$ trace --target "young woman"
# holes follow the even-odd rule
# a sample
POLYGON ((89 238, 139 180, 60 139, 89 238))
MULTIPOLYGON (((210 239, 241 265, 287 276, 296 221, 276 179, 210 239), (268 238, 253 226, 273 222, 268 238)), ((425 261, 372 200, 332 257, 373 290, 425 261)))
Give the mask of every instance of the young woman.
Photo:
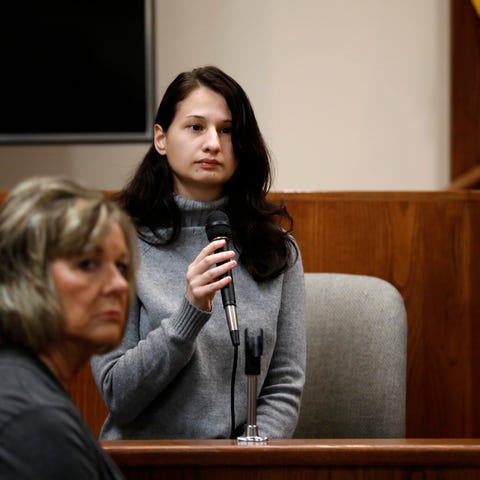
POLYGON ((38 178, 24 181, 11 191, 0 210, 0 474, 1 480, 66 478, 73 479, 111 479, 124 478, 105 453, 83 420, 67 392, 68 385, 74 376, 89 360, 92 355, 105 352, 117 346, 123 334, 134 289, 134 272, 136 253, 136 232, 128 216, 113 202, 104 198, 101 193, 85 189, 68 180, 57 178, 38 178))
POLYGON ((291 219, 283 206, 270 203, 266 197, 271 181, 270 158, 247 96, 238 83, 218 68, 208 66, 179 74, 166 90, 155 119, 153 144, 129 183, 120 194, 120 202, 136 223, 140 240, 141 261, 137 284, 137 299, 130 316, 125 337, 118 350, 92 359, 93 373, 110 412, 100 435, 105 439, 188 438, 226 438, 243 434, 247 415, 243 344, 240 353, 234 399, 235 424, 231 426, 230 389, 233 352, 221 299, 216 293, 234 280, 240 338, 246 328, 253 334, 263 329, 263 355, 261 359, 257 419, 259 433, 270 438, 292 436, 296 425, 304 379, 305 361, 304 282, 300 252, 293 238, 279 225, 291 225, 291 219), (232 232, 231 247, 222 240, 208 241, 205 230, 208 214, 220 209, 228 215, 232 232))

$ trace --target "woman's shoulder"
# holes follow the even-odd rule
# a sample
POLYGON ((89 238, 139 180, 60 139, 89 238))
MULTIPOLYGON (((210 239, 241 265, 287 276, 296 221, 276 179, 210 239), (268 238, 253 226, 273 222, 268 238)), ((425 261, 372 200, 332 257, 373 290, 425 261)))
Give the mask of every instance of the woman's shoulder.
POLYGON ((2 349, 0 360, 0 376, 2 380, 0 387, 0 415, 5 422, 7 417, 23 416, 29 411, 36 411, 54 409, 64 409, 68 410, 73 407, 73 403, 65 390, 58 380, 36 355, 25 350, 14 348, 2 349))
MULTIPOLYGON (((53 478, 68 472, 68 478, 93 478, 101 463, 100 459, 101 453, 96 445, 96 441, 73 406, 58 406, 41 403, 23 411, 8 423, 1 426, 2 432, 0 440, 0 449, 3 453, 0 457, 7 457, 11 465, 17 465, 21 471, 12 472, 8 471, 4 473, 19 475, 11 478, 35 478, 39 472, 45 472, 53 478)), ((3 471, 0 465, 0 473, 3 471)))

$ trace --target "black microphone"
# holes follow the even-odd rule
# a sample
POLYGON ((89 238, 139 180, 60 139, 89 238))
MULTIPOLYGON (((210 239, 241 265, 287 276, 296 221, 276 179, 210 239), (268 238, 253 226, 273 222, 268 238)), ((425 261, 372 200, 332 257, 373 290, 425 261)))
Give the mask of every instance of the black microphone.
MULTIPOLYGON (((227 323, 229 330, 232 343, 235 346, 240 345, 240 339, 236 309, 236 303, 232 272, 230 272, 222 275, 222 278, 228 275, 232 277, 232 281, 226 286, 221 289, 222 300, 226 315, 227 323)), ((231 238, 231 229, 228 216, 223 212, 218 210, 210 213, 207 219, 205 230, 209 241, 224 239, 227 241, 225 246, 215 252, 227 251, 228 243, 231 238)), ((220 265, 226 262, 221 262, 216 265, 220 265)))

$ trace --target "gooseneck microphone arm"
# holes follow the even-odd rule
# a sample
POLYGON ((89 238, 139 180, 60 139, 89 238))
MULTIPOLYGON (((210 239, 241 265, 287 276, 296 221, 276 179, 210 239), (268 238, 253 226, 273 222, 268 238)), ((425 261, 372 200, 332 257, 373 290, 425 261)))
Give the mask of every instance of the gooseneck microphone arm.
MULTIPOLYGON (((222 277, 231 276, 232 279, 230 283, 221 289, 222 300, 226 316, 227 323, 232 343, 235 346, 240 345, 240 338, 237 315, 235 294, 232 273, 230 272, 223 275, 222 277)), ((231 229, 228 217, 223 211, 214 211, 208 216, 205 229, 209 241, 225 239, 226 243, 224 247, 217 250, 219 252, 228 250, 228 244, 231 238, 231 229)), ((216 265, 220 265, 225 262, 221 262, 216 265)))

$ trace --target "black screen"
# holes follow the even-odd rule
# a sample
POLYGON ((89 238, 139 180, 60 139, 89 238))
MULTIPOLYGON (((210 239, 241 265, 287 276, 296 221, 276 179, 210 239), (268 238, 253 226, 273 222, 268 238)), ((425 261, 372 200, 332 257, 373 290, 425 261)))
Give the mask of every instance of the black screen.
POLYGON ((150 139, 153 108, 153 79, 152 4, 142 0, 85 0, 81 1, 65 0, 20 0, 4 2, 0 8, 0 47, 2 63, 0 130, 0 140, 5 142, 50 141, 129 141, 150 139))

